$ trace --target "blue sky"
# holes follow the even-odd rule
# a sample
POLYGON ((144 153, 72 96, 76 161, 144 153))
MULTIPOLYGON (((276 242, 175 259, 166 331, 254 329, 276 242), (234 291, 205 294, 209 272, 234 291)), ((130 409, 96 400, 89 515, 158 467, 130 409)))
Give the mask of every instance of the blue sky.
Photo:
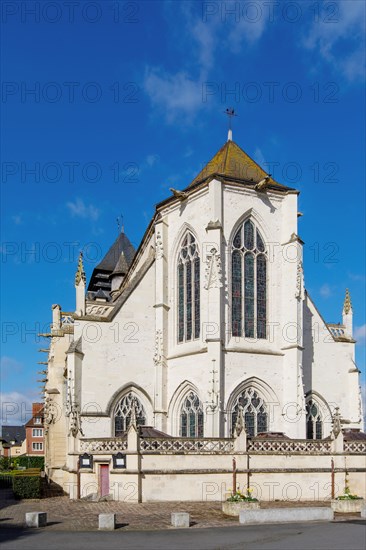
POLYGON ((74 309, 74 277, 78 252, 83 249, 88 277, 117 235, 116 218, 122 214, 127 236, 137 247, 157 203, 170 195, 169 187, 184 188, 227 139, 227 123, 223 110, 232 105, 239 115, 234 120, 234 140, 281 183, 300 189, 299 209, 304 215, 299 222, 299 233, 304 241, 305 284, 327 322, 340 322, 345 289, 349 286, 353 304, 358 366, 365 374, 365 204, 364 1, 352 0, 333 2, 115 2, 98 2, 77 2, 73 8, 62 2, 7 2, 2 4, 2 205, 1 236, 2 272, 1 301, 2 307, 1 390, 9 424, 25 418, 32 400, 38 400, 37 363, 46 357, 37 350, 45 345, 35 334, 49 327, 52 303, 59 303, 66 312, 74 309))

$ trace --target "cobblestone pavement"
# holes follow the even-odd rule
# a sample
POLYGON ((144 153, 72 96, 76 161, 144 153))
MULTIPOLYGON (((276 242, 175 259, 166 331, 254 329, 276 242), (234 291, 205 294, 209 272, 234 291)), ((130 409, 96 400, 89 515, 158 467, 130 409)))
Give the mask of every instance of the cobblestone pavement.
MULTIPOLYGON (((98 530, 98 513, 116 513, 117 528, 123 528, 123 530, 159 530, 172 528, 170 522, 172 512, 190 512, 192 528, 222 527, 239 526, 238 518, 227 517, 221 513, 221 502, 169 502, 159 503, 152 502, 139 504, 124 502, 98 502, 72 501, 66 496, 62 496, 33 500, 14 500, 11 490, 0 490, 0 527, 4 528, 15 527, 24 527, 25 513, 33 511, 47 512, 47 530, 80 531, 98 530)), ((260 507, 317 506, 329 506, 328 502, 262 502, 260 507)), ((347 519, 360 519, 359 514, 351 517, 347 514, 347 519)), ((336 518, 341 520, 346 518, 340 516, 336 518)))

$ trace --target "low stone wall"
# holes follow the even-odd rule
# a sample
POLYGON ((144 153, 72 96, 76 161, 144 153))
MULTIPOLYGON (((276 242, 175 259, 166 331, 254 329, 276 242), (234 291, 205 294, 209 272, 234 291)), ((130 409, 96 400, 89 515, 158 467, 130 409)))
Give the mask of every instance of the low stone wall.
POLYGON ((256 524, 279 523, 290 523, 314 521, 332 521, 334 517, 334 513, 330 508, 320 507, 305 507, 303 508, 273 508, 258 510, 244 510, 240 512, 239 519, 240 524, 251 525, 256 524))
POLYGON ((130 432, 127 439, 81 440, 79 449, 92 457, 92 467, 83 469, 77 475, 80 452, 69 455, 68 469, 64 473, 63 489, 73 498, 84 497, 93 493, 100 494, 100 474, 102 465, 109 465, 109 490, 112 500, 135 502, 162 501, 224 501, 228 492, 238 488, 245 493, 248 487, 252 488, 252 496, 260 501, 330 501, 334 481, 334 496, 342 495, 346 484, 353 494, 366 498, 366 456, 363 446, 355 444, 349 452, 344 451, 343 440, 330 441, 284 440, 268 440, 249 442, 231 439, 203 439, 191 440, 183 438, 159 439, 141 439, 136 432, 130 432), (113 464, 113 456, 118 452, 123 454, 124 468, 118 469, 113 464), (236 488, 233 487, 233 461, 234 457, 236 466, 236 488))

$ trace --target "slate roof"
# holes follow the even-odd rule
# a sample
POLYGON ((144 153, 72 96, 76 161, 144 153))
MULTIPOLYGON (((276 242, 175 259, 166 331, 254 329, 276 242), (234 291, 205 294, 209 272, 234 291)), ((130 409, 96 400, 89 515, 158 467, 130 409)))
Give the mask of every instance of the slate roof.
POLYGON ((25 440, 26 436, 25 427, 23 426, 2 426, 2 438, 8 443, 10 443, 10 441, 14 441, 19 445, 25 440))
MULTIPOLYGON (((200 182, 213 175, 221 175, 228 179, 239 180, 255 184, 269 175, 246 153, 233 141, 227 141, 194 179, 189 186, 190 187, 200 182)), ((287 187, 271 179, 269 188, 276 188, 286 191, 287 187)))
POLYGON ((363 432, 357 429, 345 429, 343 430, 342 430, 345 442, 346 441, 351 441, 360 440, 365 441, 366 439, 366 433, 363 432))
POLYGON ((135 254, 135 249, 129 240, 125 233, 121 232, 116 239, 100 263, 94 268, 93 273, 88 286, 88 291, 95 292, 99 290, 110 292, 111 286, 110 276, 113 272, 125 274, 129 267, 135 254))
POLYGON ((113 272, 114 268, 115 268, 122 253, 122 251, 124 255, 129 266, 130 262, 131 263, 135 253, 135 250, 125 233, 121 232, 100 263, 96 267, 96 269, 113 272))
POLYGON ((172 436, 170 435, 160 431, 153 427, 149 426, 139 426, 140 436, 144 438, 145 437, 166 438, 172 438, 172 436))

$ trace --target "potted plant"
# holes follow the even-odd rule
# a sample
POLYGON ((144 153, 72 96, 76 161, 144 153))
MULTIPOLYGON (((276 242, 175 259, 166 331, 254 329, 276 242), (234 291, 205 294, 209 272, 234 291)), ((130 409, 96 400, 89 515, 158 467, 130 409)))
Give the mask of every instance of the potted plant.
POLYGON ((252 489, 248 487, 246 494, 239 491, 231 492, 230 496, 222 504, 222 510, 225 515, 234 516, 238 517, 241 510, 248 509, 257 509, 260 507, 258 499, 254 498, 252 495, 252 489))
POLYGON ((345 513, 356 513, 360 512, 364 504, 364 500, 363 498, 351 493, 348 483, 347 478, 346 479, 345 486, 343 494, 331 500, 331 506, 334 512, 345 513))

